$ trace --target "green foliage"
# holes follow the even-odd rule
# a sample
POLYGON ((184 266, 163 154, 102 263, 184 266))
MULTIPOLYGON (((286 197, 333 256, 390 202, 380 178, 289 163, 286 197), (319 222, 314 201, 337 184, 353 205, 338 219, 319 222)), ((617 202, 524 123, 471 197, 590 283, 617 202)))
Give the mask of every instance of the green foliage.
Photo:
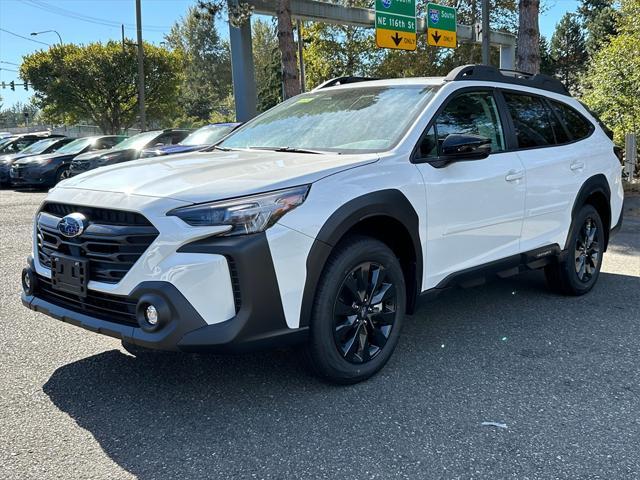
MULTIPOLYGON (((49 119, 67 122, 92 121, 105 133, 117 133, 132 126, 135 122, 138 110, 137 99, 137 59, 135 47, 127 46, 124 50, 120 42, 110 41, 105 44, 101 43, 56 46, 24 56, 19 75, 31 84, 35 92, 35 103, 49 119)), ((179 61, 176 55, 164 49, 144 43, 144 56, 146 113, 150 122, 164 122, 175 113, 179 61)))
POLYGON ((41 112, 34 104, 25 104, 18 101, 12 106, 6 109, 0 103, 0 128, 6 128, 26 126, 27 122, 24 113, 28 112, 28 123, 30 124, 38 123, 41 119, 41 112))
POLYGON ((594 57, 586 80, 587 92, 584 98, 585 102, 601 116, 602 120, 614 130, 616 141, 621 144, 625 133, 640 132, 640 0, 623 0, 618 28, 621 33, 611 38, 609 43, 597 52, 594 57))
POLYGON ((579 79, 583 72, 588 59, 588 55, 586 51, 585 40, 581 25, 576 15, 571 13, 565 13, 558 24, 551 40, 550 48, 550 52, 553 63, 553 69, 555 73, 572 92, 576 92, 578 88, 579 79))
POLYGON ((280 55, 277 37, 275 22, 269 22, 258 19, 252 23, 253 49, 253 53, 258 103, 257 107, 259 112, 263 112, 274 106, 282 101, 282 73, 280 61, 280 55))
POLYGON ((222 40, 215 26, 214 17, 205 10, 199 10, 190 6, 186 15, 175 23, 166 37, 167 42, 179 57, 181 68, 179 94, 179 105, 183 112, 183 118, 191 120, 193 126, 205 123, 212 115, 220 110, 223 101, 232 92, 231 81, 230 52, 228 43, 222 40))
POLYGON ((583 0, 577 12, 581 17, 586 34, 586 48, 589 55, 592 56, 604 45, 608 42, 609 38, 617 33, 617 27, 619 20, 619 12, 615 7, 615 0, 583 0))

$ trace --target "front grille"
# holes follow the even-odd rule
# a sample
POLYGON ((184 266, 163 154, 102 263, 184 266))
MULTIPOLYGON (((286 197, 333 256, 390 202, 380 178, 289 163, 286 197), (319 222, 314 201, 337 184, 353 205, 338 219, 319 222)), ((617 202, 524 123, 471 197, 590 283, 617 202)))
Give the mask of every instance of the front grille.
POLYGON ((37 235, 38 257, 41 264, 47 268, 51 267, 51 255, 55 253, 89 259, 89 280, 107 283, 118 283, 156 238, 159 233, 145 217, 138 213, 55 203, 46 203, 37 216, 37 235), (81 213, 87 217, 89 224, 83 233, 77 237, 70 238, 63 236, 56 227, 61 218, 72 212, 81 213))
POLYGON ((50 280, 42 276, 38 275, 38 280, 35 295, 39 298, 58 306, 104 320, 125 325, 138 326, 136 319, 136 301, 130 300, 126 297, 111 295, 89 290, 87 296, 83 297, 53 289, 50 280))

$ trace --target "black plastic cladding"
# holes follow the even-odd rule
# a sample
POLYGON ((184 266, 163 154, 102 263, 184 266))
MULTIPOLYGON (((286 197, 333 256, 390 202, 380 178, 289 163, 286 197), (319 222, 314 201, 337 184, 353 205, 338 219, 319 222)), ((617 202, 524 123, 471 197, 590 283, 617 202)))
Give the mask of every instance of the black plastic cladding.
POLYGON ((413 284, 407 284, 408 300, 408 309, 410 313, 414 305, 413 301, 421 291, 423 258, 419 234, 419 225, 418 216, 410 202, 399 190, 389 189, 375 192, 358 197, 348 202, 334 212, 324 224, 313 243, 307 259, 307 274, 304 287, 300 321, 301 326, 308 326, 317 285, 327 260, 333 248, 348 231, 365 219, 378 216, 388 216, 400 222, 406 229, 411 237, 415 256, 415 263, 412 274, 415 278, 413 284))

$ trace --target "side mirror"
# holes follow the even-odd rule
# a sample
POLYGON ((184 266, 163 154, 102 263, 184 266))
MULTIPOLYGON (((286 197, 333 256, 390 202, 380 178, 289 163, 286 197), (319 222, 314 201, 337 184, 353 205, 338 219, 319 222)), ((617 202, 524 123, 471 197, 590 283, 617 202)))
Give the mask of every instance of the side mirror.
POLYGON ((469 134, 450 134, 444 140, 441 146, 441 159, 446 160, 450 162, 462 160, 477 160, 486 158, 491 152, 491 139, 477 135, 469 134))

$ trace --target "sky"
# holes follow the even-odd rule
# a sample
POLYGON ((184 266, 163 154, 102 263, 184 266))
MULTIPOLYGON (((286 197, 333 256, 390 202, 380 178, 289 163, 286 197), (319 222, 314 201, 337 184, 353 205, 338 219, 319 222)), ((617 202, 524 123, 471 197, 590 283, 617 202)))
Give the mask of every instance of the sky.
MULTIPOLYGON (((121 24, 125 24, 125 35, 129 38, 135 38, 135 0, 0 0, 0 81, 19 81, 17 72, 22 56, 43 48, 58 41, 58 36, 54 33, 43 33, 33 37, 29 33, 55 29, 60 35, 64 43, 87 43, 112 39, 121 40, 121 24)), ((176 20, 185 14, 189 6, 194 5, 197 0, 142 0, 143 38, 148 42, 159 44, 176 20)), ((543 0, 545 10, 540 19, 540 28, 542 35, 550 38, 557 23, 565 12, 575 10, 579 2, 572 0, 543 0)), ((9 106, 19 102, 28 102, 31 92, 27 92, 21 87, 17 87, 14 93, 8 88, 0 91, 4 106, 9 106)), ((228 37, 228 25, 220 19, 217 26, 223 36, 228 37)))

